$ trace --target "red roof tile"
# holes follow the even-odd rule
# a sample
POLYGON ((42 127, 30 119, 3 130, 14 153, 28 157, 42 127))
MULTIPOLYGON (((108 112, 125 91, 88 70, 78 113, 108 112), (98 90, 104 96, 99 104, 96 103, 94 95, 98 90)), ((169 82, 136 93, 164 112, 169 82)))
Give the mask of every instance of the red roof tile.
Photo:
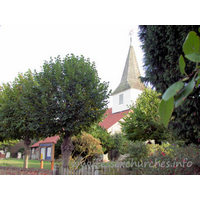
POLYGON ((44 140, 42 140, 38 142, 31 146, 32 147, 37 147, 40 145, 38 144, 45 143, 57 143, 57 140, 61 138, 58 136, 51 136, 53 137, 49 137, 44 140))
POLYGON ((106 129, 108 129, 117 122, 125 116, 123 115, 129 113, 130 109, 125 111, 120 112, 112 114, 112 108, 110 108, 106 111, 105 115, 107 115, 107 117, 105 117, 103 121, 98 124, 106 129))

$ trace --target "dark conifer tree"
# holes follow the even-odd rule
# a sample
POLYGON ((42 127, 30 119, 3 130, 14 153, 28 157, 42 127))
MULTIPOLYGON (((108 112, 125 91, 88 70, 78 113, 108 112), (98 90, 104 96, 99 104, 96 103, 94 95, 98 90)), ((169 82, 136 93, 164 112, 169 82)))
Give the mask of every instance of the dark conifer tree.
MULTIPOLYGON (((142 43, 142 47, 144 54, 144 69, 146 74, 145 77, 141 77, 141 80, 145 83, 151 83, 152 86, 156 88, 157 91, 163 93, 171 85, 183 77, 180 73, 179 65, 178 63, 180 54, 184 55, 182 50, 182 46, 187 35, 190 31, 194 31, 199 34, 198 30, 200 26, 196 25, 181 25, 183 26, 178 25, 174 26, 170 25, 152 25, 148 26, 144 25, 139 25, 139 37, 142 43)), ((169 127, 173 129, 173 133, 181 139, 184 139, 186 143, 198 143, 198 135, 200 132, 200 127, 199 123, 200 119, 200 88, 198 87, 193 91, 180 107, 173 112, 172 119, 170 123, 169 127)), ((186 73, 190 74, 194 68, 194 64, 186 59, 186 63, 187 69, 186 73)))

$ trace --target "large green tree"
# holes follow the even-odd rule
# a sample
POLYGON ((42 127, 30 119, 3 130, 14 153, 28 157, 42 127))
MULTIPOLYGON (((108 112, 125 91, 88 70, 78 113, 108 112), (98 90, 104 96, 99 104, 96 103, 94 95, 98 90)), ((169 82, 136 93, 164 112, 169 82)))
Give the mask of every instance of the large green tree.
POLYGON ((153 90, 149 88, 145 88, 143 92, 138 98, 135 103, 129 108, 133 111, 132 112, 128 112, 130 113, 124 117, 124 121, 120 122, 122 126, 122 131, 129 140, 136 141, 140 141, 155 140, 156 143, 160 143, 162 141, 167 140, 171 140, 170 135, 170 133, 165 127, 161 121, 158 108, 161 100, 160 99, 160 94, 153 90))
POLYGON ((58 56, 55 61, 51 58, 50 62, 45 62, 40 73, 35 73, 36 79, 42 91, 41 95, 43 107, 40 112, 45 114, 45 118, 43 122, 44 131, 49 134, 53 135, 58 134, 63 138, 63 142, 61 146, 62 158, 62 169, 67 168, 69 163, 69 159, 74 147, 71 138, 73 136, 79 135, 82 131, 87 131, 91 125, 100 121, 104 114, 107 107, 109 94, 108 87, 108 83, 104 82, 101 82, 95 67, 95 63, 92 63, 87 59, 82 56, 79 57, 72 54, 66 56, 63 60, 58 56))
POLYGON ((17 78, 11 83, 3 84, 0 95, 0 135, 5 141, 10 140, 20 139, 24 140, 25 148, 25 152, 24 167, 28 169, 28 158, 30 153, 29 146, 31 143, 31 139, 42 137, 48 137, 44 132, 40 130, 40 118, 42 117, 42 113, 39 115, 41 108, 42 110, 38 86, 37 82, 33 79, 35 78, 30 70, 24 74, 19 74, 17 78))
MULTIPOLYGON (((180 54, 184 55, 183 51, 182 46, 187 35, 191 31, 195 31, 197 34, 199 26, 172 26, 168 25, 162 26, 150 26, 140 25, 139 37, 142 43, 142 47, 144 54, 144 63, 145 77, 141 78, 144 83, 150 83, 155 87, 157 91, 163 93, 171 85, 179 80, 185 76, 184 74, 180 74, 179 60, 180 54)), ((188 143, 198 143, 198 139, 197 136, 200 131, 200 127, 199 123, 200 119, 200 100, 199 102, 200 88, 198 87, 193 90, 193 91, 183 103, 183 104, 174 111, 169 126, 173 131, 180 139, 184 139, 188 143)), ((187 74, 191 74, 195 67, 195 63, 188 61, 190 60, 185 59, 187 67, 185 70, 187 74)))

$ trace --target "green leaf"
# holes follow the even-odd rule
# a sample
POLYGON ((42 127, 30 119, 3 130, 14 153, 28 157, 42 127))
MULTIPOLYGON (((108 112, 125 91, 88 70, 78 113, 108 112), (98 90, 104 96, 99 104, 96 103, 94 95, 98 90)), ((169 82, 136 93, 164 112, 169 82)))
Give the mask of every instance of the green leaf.
POLYGON ((197 83, 196 81, 196 88, 199 86, 200 82, 200 70, 196 79, 197 83))
POLYGON ((198 53, 191 53, 193 54, 189 54, 185 55, 185 57, 194 62, 200 62, 200 54, 198 53))
POLYGON ((199 38, 194 31, 190 31, 192 32, 189 32, 187 36, 183 45, 183 50, 186 55, 188 54, 195 53, 193 52, 199 53, 199 38))
POLYGON ((176 108, 182 104, 185 99, 193 90, 195 85, 195 82, 194 77, 187 85, 175 98, 175 103, 174 101, 175 105, 175 109, 176 108))
POLYGON ((199 48, 200 44, 199 42, 199 38, 194 31, 191 31, 187 36, 185 41, 183 45, 183 52, 185 53, 185 57, 194 62, 200 62, 200 55, 199 48))
POLYGON ((161 119, 161 120, 165 126, 166 127, 167 127, 171 116, 174 108, 174 97, 172 97, 167 101, 166 101, 162 99, 159 107, 159 112, 161 119))
POLYGON ((189 77, 186 77, 180 80, 185 81, 189 80, 189 77))
POLYGON ((165 92, 162 97, 163 100, 167 101, 174 96, 183 88, 184 84, 182 81, 179 81, 175 83, 168 88, 165 92))
POLYGON ((179 59, 179 63, 181 74, 185 74, 185 62, 183 56, 181 55, 179 59))

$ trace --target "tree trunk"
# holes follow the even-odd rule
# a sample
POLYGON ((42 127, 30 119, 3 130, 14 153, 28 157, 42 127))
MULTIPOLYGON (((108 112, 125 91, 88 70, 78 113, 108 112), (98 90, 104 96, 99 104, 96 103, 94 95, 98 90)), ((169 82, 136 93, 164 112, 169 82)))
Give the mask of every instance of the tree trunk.
POLYGON ((28 160, 30 153, 30 151, 29 146, 31 142, 30 138, 26 138, 24 141, 25 147, 25 151, 24 164, 24 168, 28 168, 28 160))
POLYGON ((63 139, 63 142, 61 146, 62 158, 62 168, 61 173, 63 176, 65 169, 66 171, 69 165, 70 155, 71 157, 72 152, 74 149, 74 145, 72 143, 71 136, 67 133, 65 133, 65 135, 63 139))

